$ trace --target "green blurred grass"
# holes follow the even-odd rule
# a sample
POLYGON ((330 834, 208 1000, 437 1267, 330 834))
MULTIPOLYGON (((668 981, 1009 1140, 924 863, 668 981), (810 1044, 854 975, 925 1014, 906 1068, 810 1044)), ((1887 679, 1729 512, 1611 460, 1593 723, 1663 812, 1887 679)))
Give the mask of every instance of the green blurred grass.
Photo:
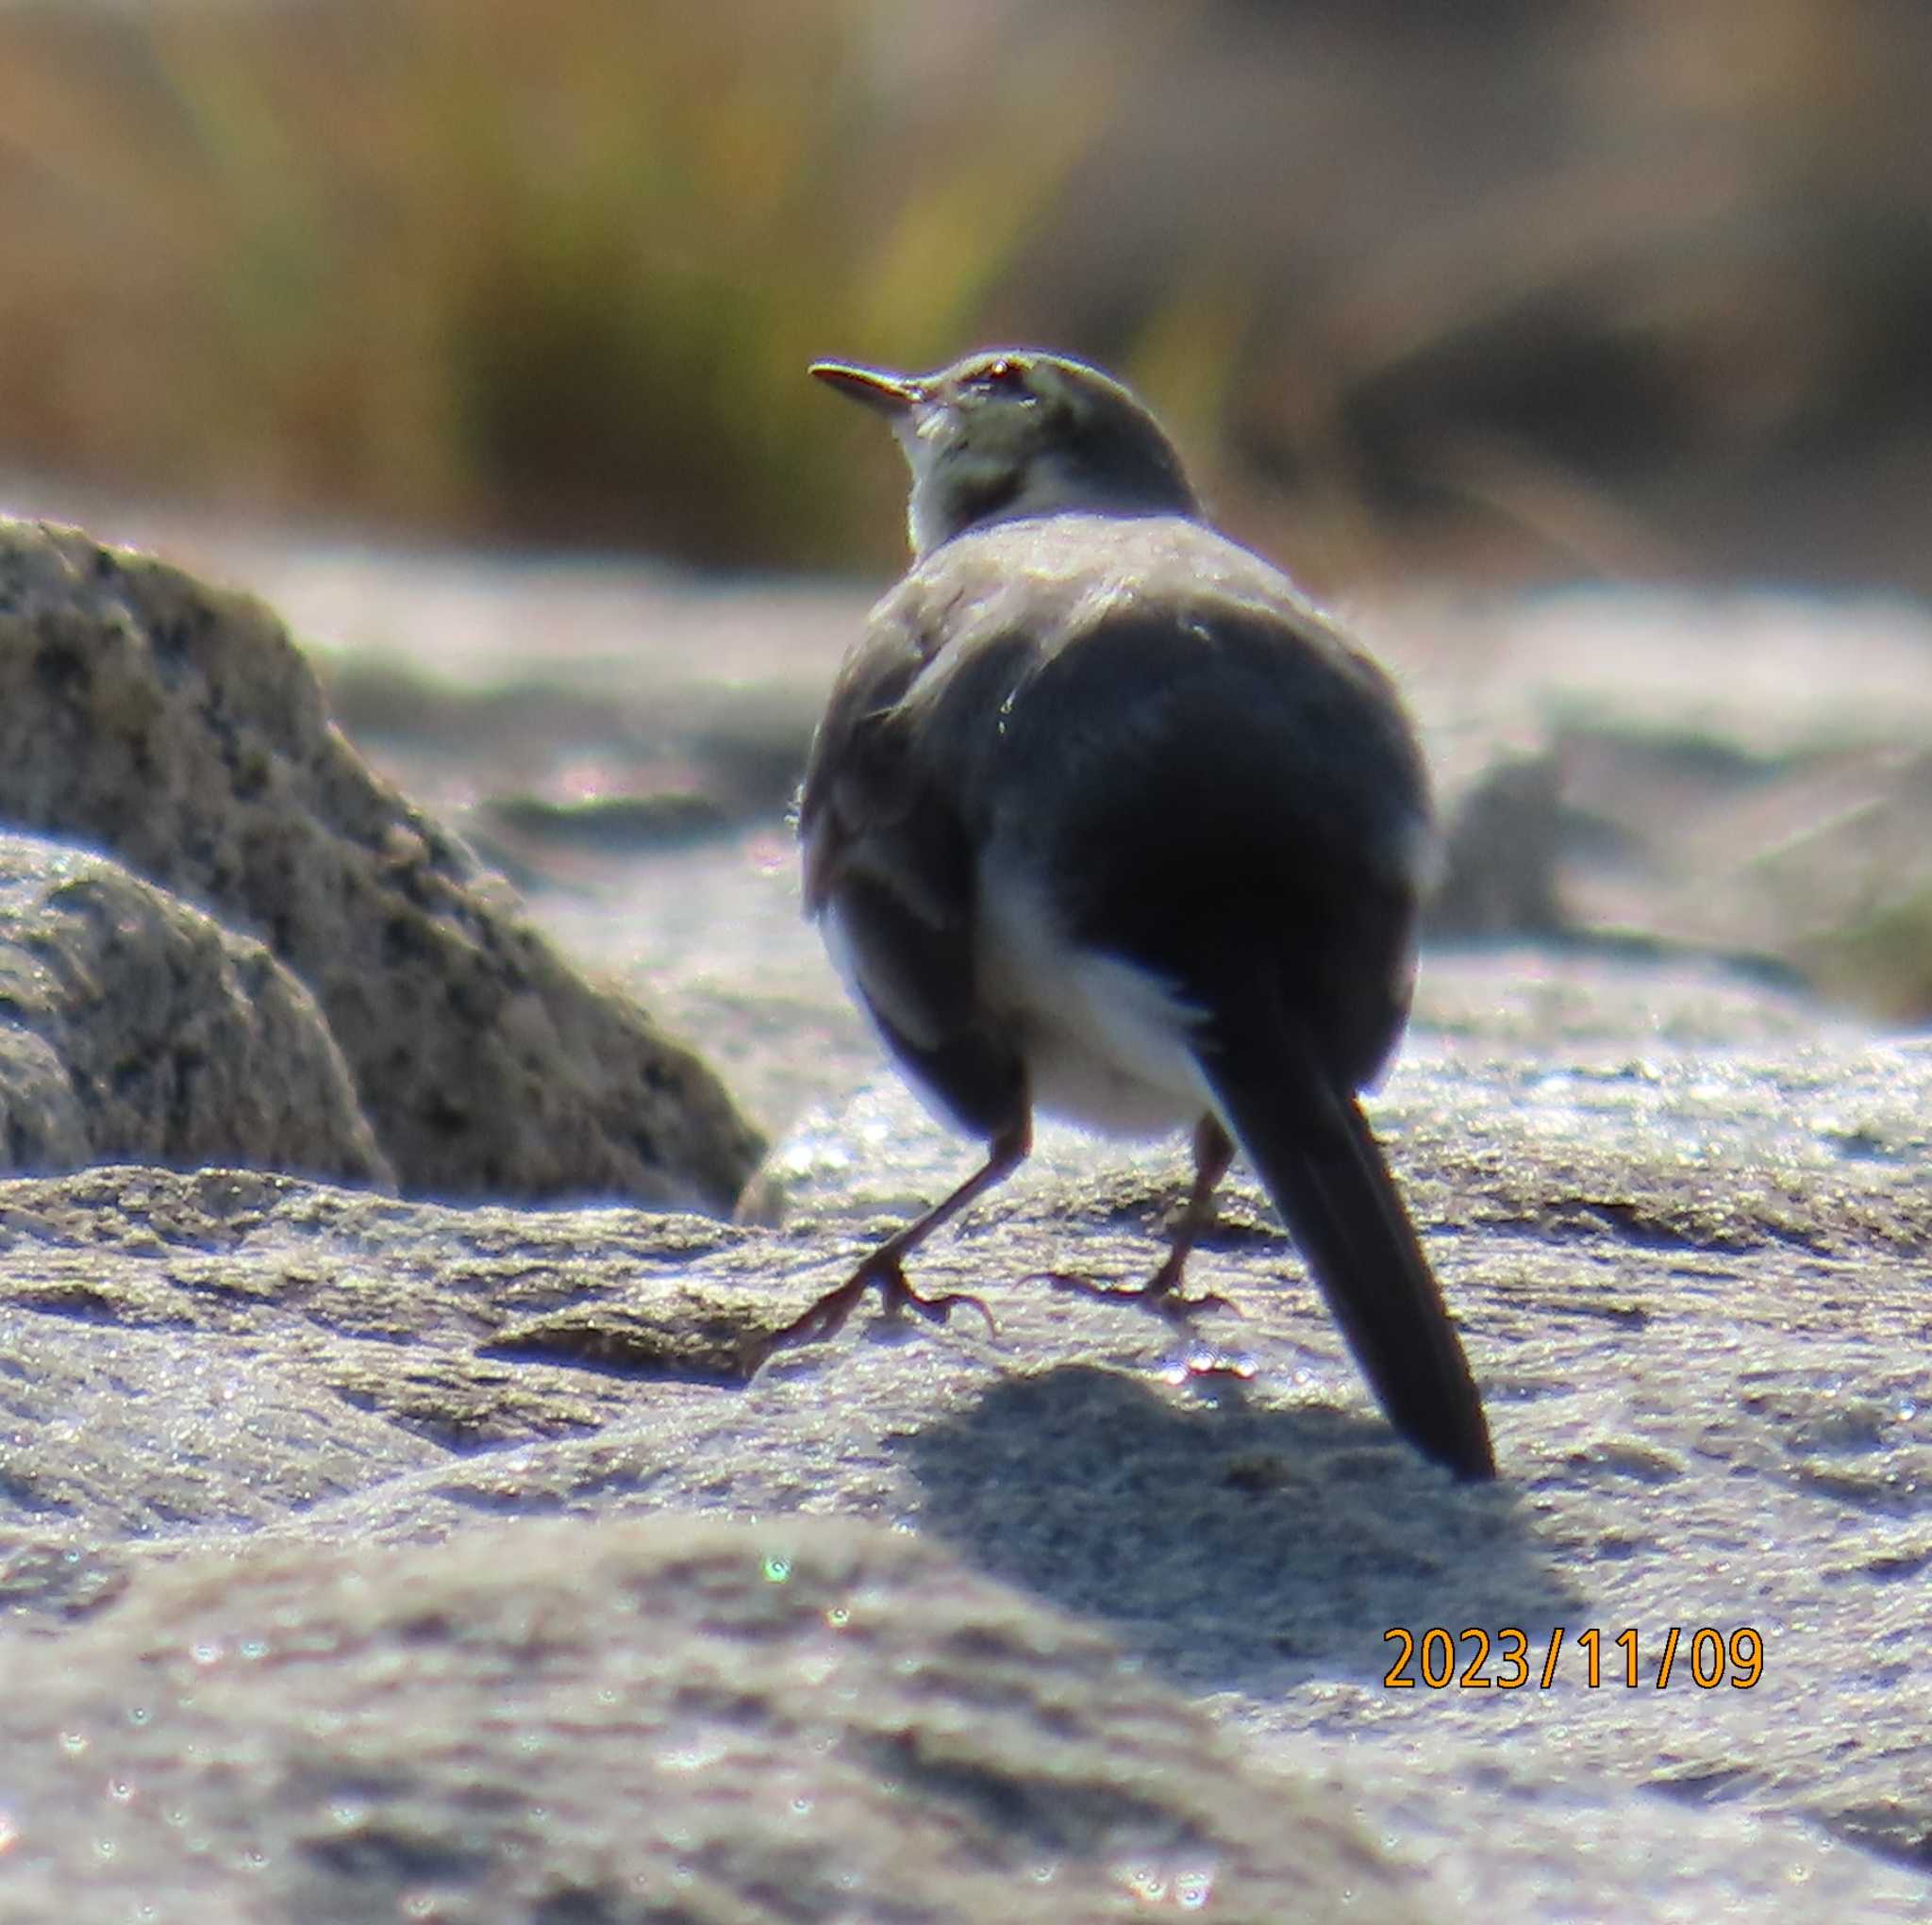
POLYGON ((135 12, 53 6, 0 12, 0 231, 15 267, 0 294, 0 462, 104 478, 127 490, 530 540, 623 544, 734 565, 808 563, 838 550, 871 470, 850 452, 863 439, 803 375, 811 357, 839 353, 921 364, 947 356, 1112 101, 1119 68, 1047 40, 1024 71, 904 126, 867 74, 864 5, 754 0, 704 8, 681 0, 418 0, 216 8, 167 1, 135 12))
POLYGON ((897 556, 901 474, 886 438, 803 377, 819 355, 930 366, 985 340, 1038 340, 1106 360, 1156 403, 1220 517, 1325 589, 1438 568, 1511 576, 1769 571, 1932 586, 1921 502, 1932 476, 1932 206, 1921 133, 1932 26, 1889 0, 1561 0, 1532 8, 1238 0, 0 0, 0 470, 82 480, 125 495, 445 536, 639 550, 724 566, 791 566, 897 556))

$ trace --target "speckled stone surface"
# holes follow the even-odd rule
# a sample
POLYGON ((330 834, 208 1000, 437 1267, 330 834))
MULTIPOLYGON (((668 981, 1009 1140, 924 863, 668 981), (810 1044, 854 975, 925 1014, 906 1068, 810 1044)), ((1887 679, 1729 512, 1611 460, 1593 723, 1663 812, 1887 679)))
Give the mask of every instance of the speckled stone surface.
MULTIPOLYGON (((727 1618, 760 1584, 754 1547, 871 1562, 910 1665, 994 1635, 958 1618, 984 1608, 1026 1652, 1027 1700, 1075 1701, 1110 1785, 1170 1881, 1219 1867, 1224 1917, 1281 1917, 1255 1799, 1283 1798, 1326 1843, 1300 1875, 1432 1917, 1911 1918, 1925 1906, 1931 1700, 1915 1657, 1932 1633, 1932 1368, 1926 1303, 1932 1051, 1865 1037, 1718 976, 1516 955, 1432 962, 1416 1042, 1375 1109, 1490 1401, 1503 1479, 1461 1488, 1391 1438, 1253 1187, 1238 1177, 1193 1278, 1237 1306, 1201 1317, 1191 1345, 1145 1314, 1054 1288, 1048 1271, 1132 1282, 1151 1264, 1181 1160, 1051 1133, 1035 1163, 924 1256, 923 1280, 984 1295, 999 1327, 891 1328, 870 1317, 744 1379, 741 1347, 837 1277, 871 1233, 962 1169, 968 1156, 887 1081, 808 1116, 774 1159, 778 1229, 636 1213, 437 1209, 261 1176, 110 1170, 0 1187, 0 1599, 8 1607, 9 1756, 58 1759, 8 1781, 14 1863, 58 1884, 111 1838, 121 1866, 179 1902, 268 1892, 283 1917, 347 1917, 408 1886, 394 1836, 429 1835, 424 1885, 506 1918, 537 1876, 659 1881, 707 1865, 636 1832, 650 1772, 590 1765, 575 1693, 602 1691, 599 1731, 631 1720, 647 1752, 677 1717, 672 1639, 713 1680, 688 1717, 738 1738, 665 1795, 710 1785, 709 1826, 741 1804, 745 1847, 711 1866, 737 1905, 687 1916, 756 1917, 773 1800, 821 1799, 800 1878, 826 1875, 824 1830, 854 1826, 847 1861, 884 1880, 925 1826, 1032 1811, 1071 1917, 1109 1916, 1126 1864, 1084 1793, 1037 1784, 1037 1732, 930 1695, 888 1716, 866 1685, 824 1714, 824 1769, 748 1735, 782 1723, 759 1653, 674 1597, 694 1568, 727 1618), (206 1703, 182 1655, 227 1590, 302 1653, 301 1715, 360 1737, 296 1784, 290 1701, 250 1702, 234 1662, 206 1703), (1490 1633, 1489 1688, 1391 1688, 1391 1630, 1490 1633), (185 1857, 179 1829, 132 1826, 110 1786, 188 1812, 231 1747, 278 1790, 255 1808, 223 1778, 208 1852, 185 1857), (461 1751, 486 1802, 455 1817, 444 1727, 517 1677, 519 1718, 478 1718, 461 1751), (188 1751, 108 1715, 133 1681, 189 1694, 188 1751), (486 1627, 565 1613, 571 1686, 486 1627), (1192 1762, 1205 1717, 1240 1787, 1204 1833, 1192 1762), (1102 1647, 1155 1697, 1116 1719, 1095 1669, 1102 1647), (555 1834, 500 1816, 511 1791, 572 1814, 555 1834), (902 1758, 966 1742, 973 1762, 908 1780, 902 1758), (746 1538, 677 1549, 700 1518, 738 1519, 746 1538), (518 1535, 569 1519, 575 1583, 559 1585, 558 1540, 518 1535), (1506 1691, 1507 1627, 1524 1632, 1531 1680, 1506 1691), (77 1778, 49 1731, 85 1728, 91 1752, 77 1778), (901 1580, 951 1600, 943 1621, 899 1595, 901 1580), (816 1535, 840 1518, 889 1532, 880 1541, 816 1535)), ((985 1888, 932 1869, 912 1917, 986 1917, 985 1888)))
MULTIPOLYGON (((1932 1701, 1921 1659, 1932 1632, 1932 1052, 1707 953, 1756 945, 1707 873, 1754 877, 1747 749, 1770 797, 1818 768, 1823 738, 1919 740, 1910 624, 1807 623, 1806 607, 1605 600, 1536 611, 1439 610, 1444 632, 1491 638, 1490 690, 1412 623, 1407 669, 1444 769, 1476 738, 1539 756, 1610 741, 1561 791, 1607 821, 1649 821, 1639 861, 1558 850, 1564 923, 1545 944, 1429 951, 1407 1049, 1373 1108, 1489 1400, 1503 1478, 1457 1487, 1390 1436, 1254 1187, 1237 1172, 1192 1280, 1230 1300, 1185 1339, 1143 1315, 1053 1285, 1140 1280, 1184 1177, 1180 1145, 1124 1148, 1048 1131, 1032 1164, 921 1255, 919 1281, 983 1295, 998 1327, 853 1324, 745 1378, 744 1352, 973 1160, 893 1084, 800 921, 783 821, 711 786, 712 826, 676 841, 527 844, 530 912, 564 951, 697 1036, 776 1140, 742 1223, 629 1209, 443 1208, 258 1174, 118 1168, 0 1187, 0 1914, 203 1918, 913 1918, 1322 1916, 1579 1919, 1918 1919, 1932 1906, 1932 1701), (1707 926, 1608 941, 1577 908, 1639 887, 1665 851, 1707 926), (1699 684, 1678 630, 1701 620, 1741 637, 1724 676, 1699 684), (1735 742, 1729 761, 1631 747, 1677 720, 1735 742), (1438 1628, 1490 1635, 1488 1661, 1441 1688, 1438 1628), (1512 1626, 1530 1674, 1508 1687, 1512 1626)), ((556 573, 357 575, 336 564, 263 582, 307 608, 422 638, 421 664, 576 689, 579 720, 634 674, 665 722, 643 762, 704 773, 708 739, 770 774, 863 598, 702 597, 556 573), (550 607, 556 675, 510 647, 550 607)), ((482 710, 431 720, 380 748, 435 792, 482 710)), ((628 767, 613 727, 586 787, 628 767)))

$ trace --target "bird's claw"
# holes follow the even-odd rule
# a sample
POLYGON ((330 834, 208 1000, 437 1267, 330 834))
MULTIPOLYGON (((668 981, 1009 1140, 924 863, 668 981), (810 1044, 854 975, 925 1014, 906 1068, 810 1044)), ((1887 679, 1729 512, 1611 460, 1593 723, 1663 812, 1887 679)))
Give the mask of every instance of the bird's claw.
POLYGON ((1184 1334, 1191 1331, 1193 1318, 1204 1311, 1225 1310, 1239 1317, 1245 1316, 1235 1303, 1216 1292, 1205 1291, 1193 1296, 1184 1295, 1161 1271, 1146 1284, 1135 1286, 1108 1285, 1069 1272, 1050 1271, 1041 1273, 1041 1278, 1055 1287, 1088 1296, 1098 1301, 1130 1303, 1158 1316, 1184 1334))
POLYGON ((947 1324, 954 1306, 964 1305, 976 1312, 984 1319, 990 1336, 998 1336, 997 1325, 989 1308, 979 1297, 971 1293, 955 1291, 922 1297, 902 1280, 899 1290, 885 1292, 885 1302, 888 1314, 892 1314, 903 1308, 910 1308, 926 1320, 936 1324, 947 1324))
POLYGON ((988 1306, 976 1295, 958 1291, 924 1295, 910 1286, 897 1259, 873 1257, 859 1267, 848 1279, 816 1300, 801 1315, 752 1347, 749 1364, 754 1372, 779 1351, 817 1339, 831 1339, 841 1332, 868 1289, 878 1288, 883 1315, 891 1319, 909 1310, 933 1325, 946 1324, 955 1306, 966 1305, 983 1317, 990 1336, 997 1336, 997 1326, 988 1306))

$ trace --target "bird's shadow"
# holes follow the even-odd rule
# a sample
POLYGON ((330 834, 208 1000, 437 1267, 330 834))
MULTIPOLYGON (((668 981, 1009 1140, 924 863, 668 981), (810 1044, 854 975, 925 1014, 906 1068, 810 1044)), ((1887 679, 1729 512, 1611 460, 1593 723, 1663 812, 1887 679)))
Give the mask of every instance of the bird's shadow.
MULTIPOLYGON (((984 1569, 1078 1615, 1102 1620, 1118 1638, 1191 1690, 1287 1688, 1314 1674, 1380 1678, 1403 1654, 1395 1631, 1522 1628, 1533 1648, 1545 1643, 1551 1624, 1574 1620, 1579 1599, 1557 1576, 1508 1484, 1461 1485, 1416 1454, 1379 1421, 1322 1406, 1275 1407, 1256 1401, 1238 1379, 1212 1379, 1187 1403, 1114 1369, 1070 1365, 1006 1377, 960 1413, 898 1440, 924 1495, 921 1524, 984 1569)), ((1459 1648, 1458 1668, 1478 1654, 1474 1639, 1459 1648)))

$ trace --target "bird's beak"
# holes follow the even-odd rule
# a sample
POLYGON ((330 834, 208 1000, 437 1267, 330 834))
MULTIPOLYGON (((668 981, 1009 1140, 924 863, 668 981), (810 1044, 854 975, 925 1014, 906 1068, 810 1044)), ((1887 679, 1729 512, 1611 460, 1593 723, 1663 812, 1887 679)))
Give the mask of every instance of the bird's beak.
POLYGON ((899 423, 926 397, 925 384, 914 377, 889 371, 833 361, 813 363, 808 372, 840 392, 899 423))

